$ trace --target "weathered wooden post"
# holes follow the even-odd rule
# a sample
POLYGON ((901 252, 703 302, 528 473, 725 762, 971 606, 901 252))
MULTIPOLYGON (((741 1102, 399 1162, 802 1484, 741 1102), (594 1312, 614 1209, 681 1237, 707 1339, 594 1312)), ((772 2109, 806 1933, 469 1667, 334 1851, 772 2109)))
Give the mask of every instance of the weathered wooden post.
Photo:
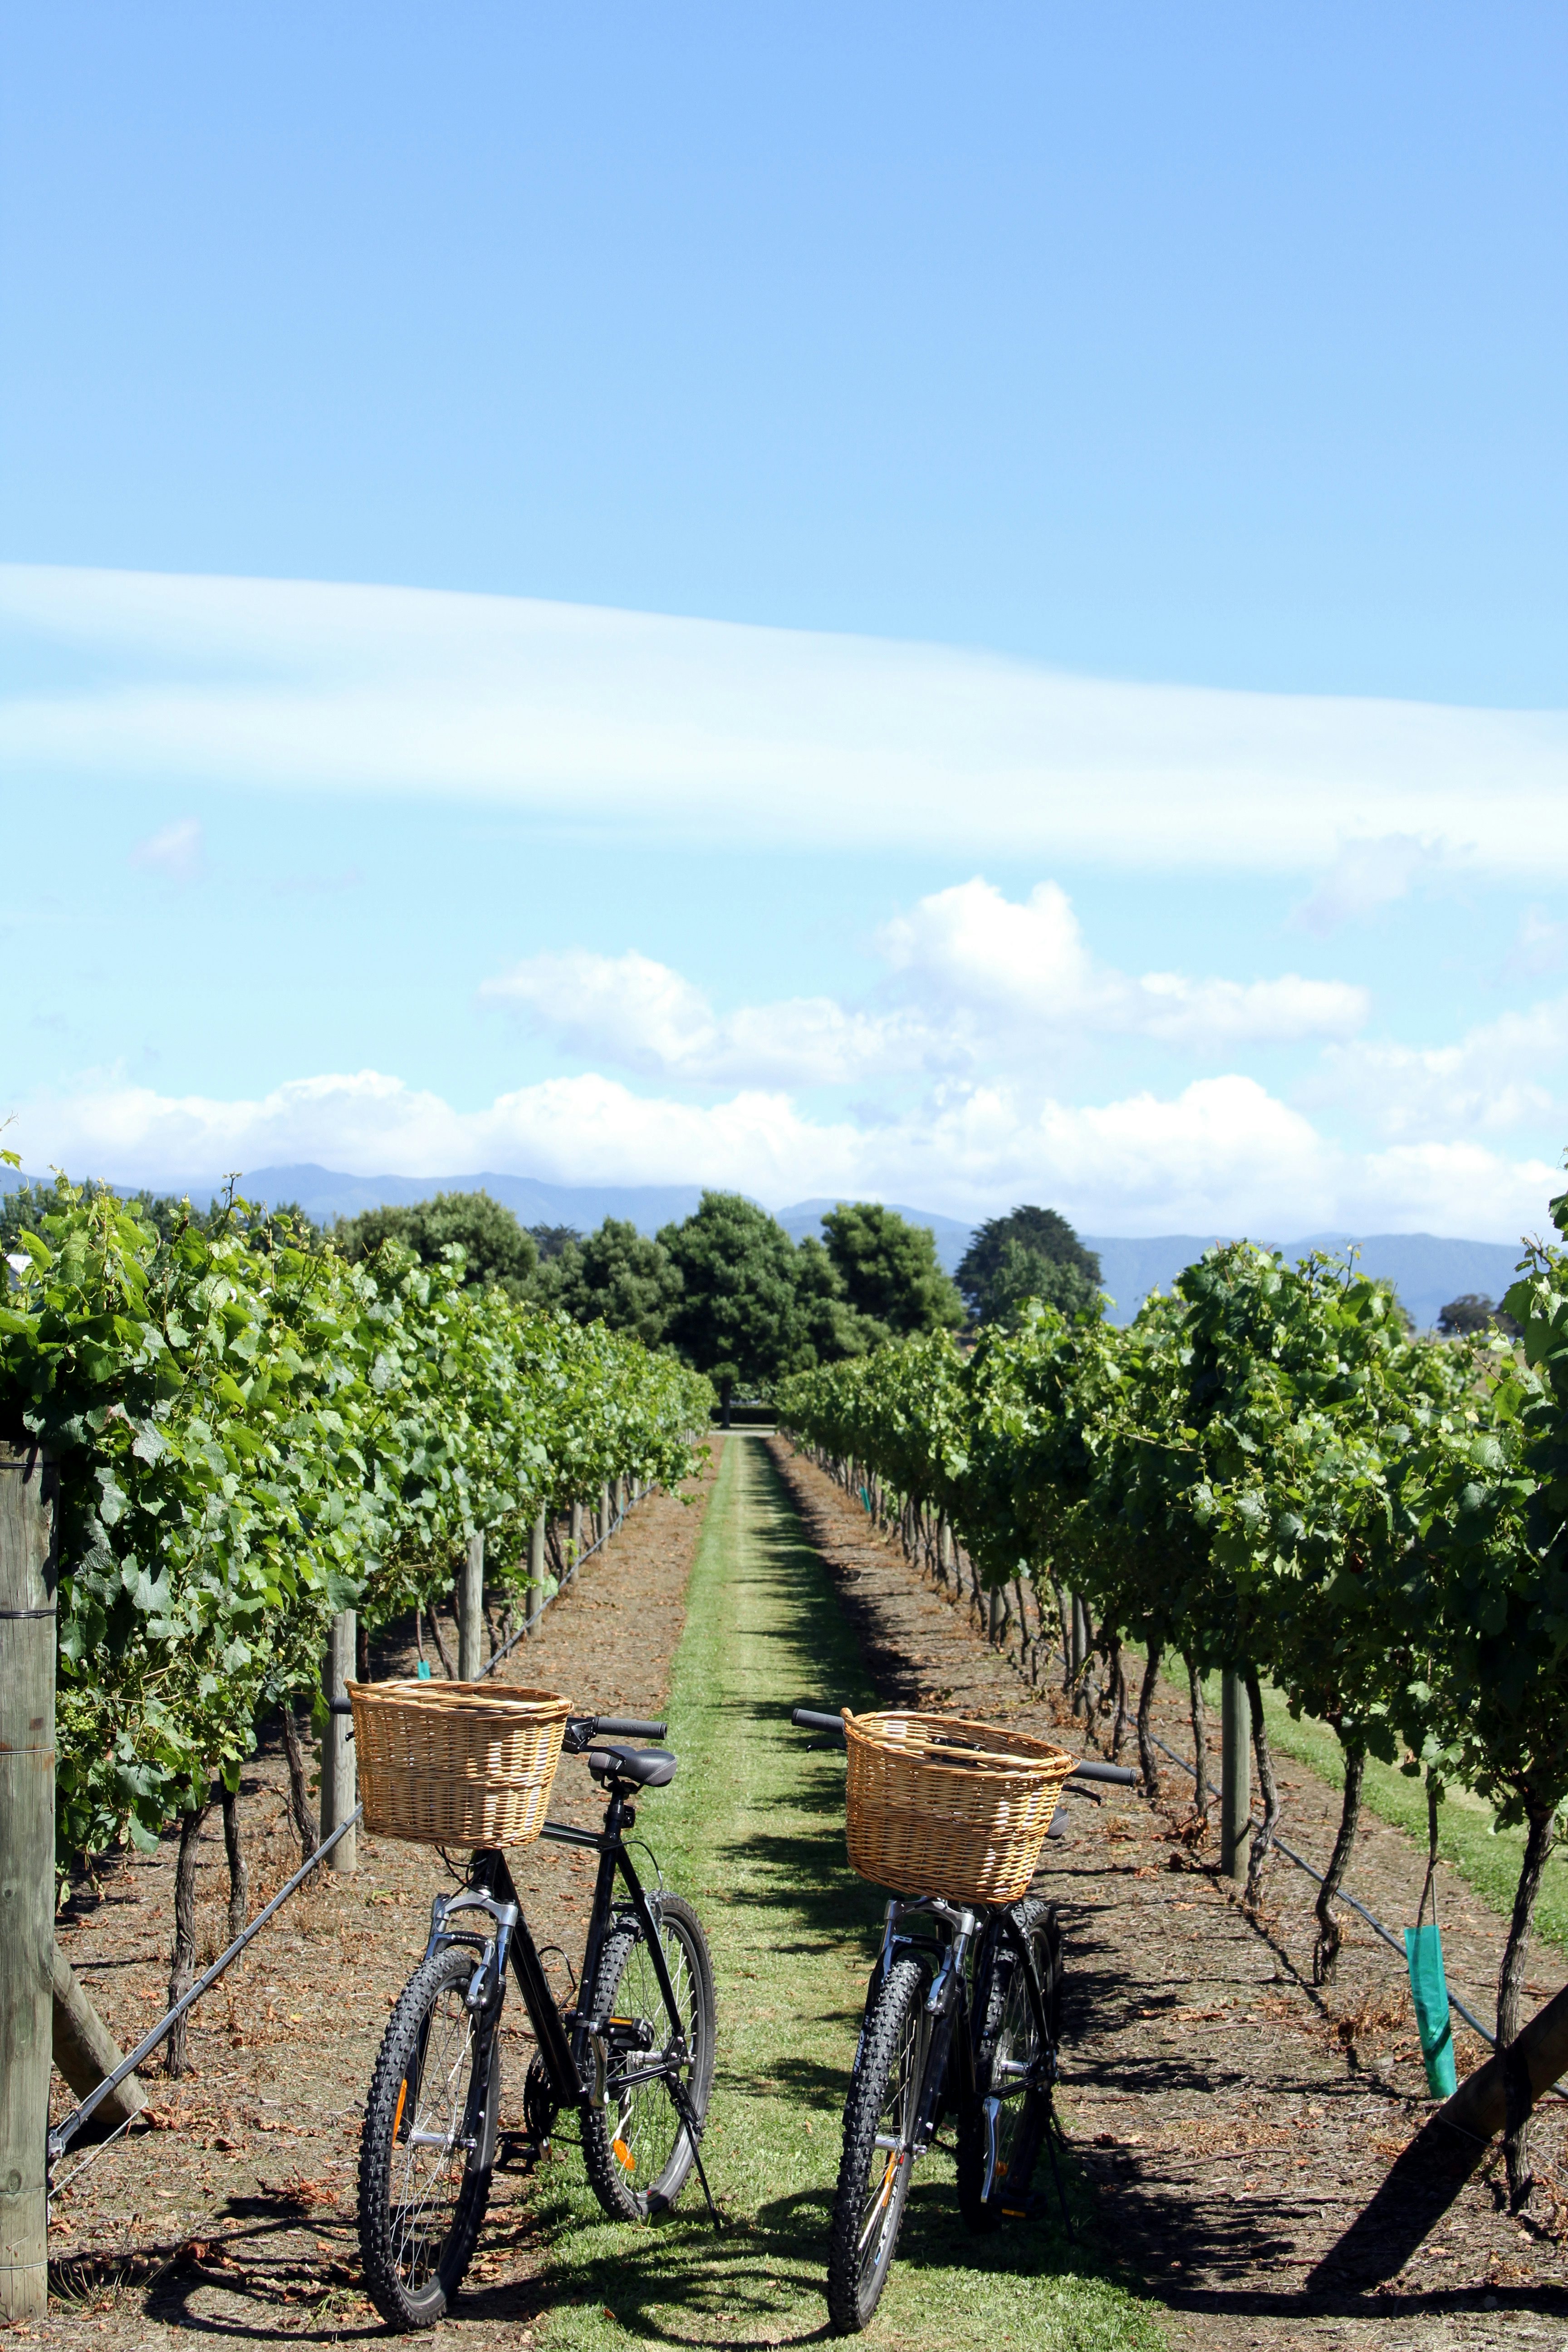
MULTIPOLYGON (((353 1813, 356 1804, 356 1765, 350 1717, 329 1714, 321 1746, 321 1832, 324 1840, 353 1813)), ((354 1675, 356 1664, 356 1612, 348 1610, 333 1618, 322 1677, 328 1699, 345 1698, 347 1680, 354 1675)), ((327 1858, 327 1866, 334 1871, 352 1874, 357 1868, 357 1829, 352 1827, 327 1858)))
POLYGON ((482 1602, 484 1559, 484 1537, 481 1530, 469 1538, 459 1578, 458 1641, 458 1680, 468 1684, 478 1679, 482 1663, 482 1602))
POLYGON ((618 1477, 615 1483, 613 1497, 616 1522, 624 1519, 626 1508, 626 1483, 624 1477, 618 1477))
POLYGON ((584 1507, 580 1499, 575 1499, 571 1503, 569 1534, 568 1577, 574 1577, 583 1549, 584 1507))
POLYGON ((543 1612, 546 1569, 546 1512, 542 1504, 531 1527, 530 1540, 528 1620, 530 1633, 536 1627, 543 1612))
POLYGON ((1220 1873, 1237 1881, 1246 1876, 1246 1843, 1250 1828, 1250 1707, 1243 1675, 1228 1669, 1222 1675, 1222 1756, 1220 1873))
POLYGON ((609 1536, 611 1525, 611 1488, 607 1482, 602 1486, 599 1518, 599 1539, 602 1544, 609 1536))
POLYGON ((57 1474, 38 1451, 0 1443, 0 2319, 10 2322, 47 2315, 47 2231, 46 2151, 53 2032, 57 1474))
MULTIPOLYGON (((121 2065, 124 2055, 76 1978, 58 1942, 53 1947, 53 2063, 79 2099, 83 2099, 121 2065)), ((145 2089, 133 2073, 102 2101, 85 2128, 97 2137, 129 2122, 146 2104, 145 2089)))

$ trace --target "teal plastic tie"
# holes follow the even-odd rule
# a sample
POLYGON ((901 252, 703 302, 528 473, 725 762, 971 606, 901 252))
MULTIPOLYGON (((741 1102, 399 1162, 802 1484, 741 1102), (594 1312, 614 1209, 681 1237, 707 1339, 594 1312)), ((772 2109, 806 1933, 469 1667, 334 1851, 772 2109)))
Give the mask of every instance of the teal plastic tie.
POLYGON ((427 1661, 422 1659, 417 1663, 416 1678, 422 1680, 431 1679, 431 1670, 427 1661))
POLYGON ((1453 2095, 1457 2087, 1452 2027, 1438 1925, 1434 1922, 1404 1930, 1409 1975, 1428 2090, 1433 2095, 1446 2098, 1453 2095))

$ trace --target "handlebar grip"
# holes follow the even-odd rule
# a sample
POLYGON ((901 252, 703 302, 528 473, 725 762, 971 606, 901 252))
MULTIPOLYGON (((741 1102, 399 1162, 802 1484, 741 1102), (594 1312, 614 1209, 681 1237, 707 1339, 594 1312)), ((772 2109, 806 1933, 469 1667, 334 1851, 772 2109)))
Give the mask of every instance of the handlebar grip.
POLYGON ((791 1722, 797 1727, 837 1735, 842 1738, 844 1729, 842 1718, 839 1715, 801 1707, 792 1709, 791 1722))
POLYGON ((329 1716, 352 1717, 353 1708, 352 1701, 346 1697, 341 1699, 330 1698, 326 1703, 329 1716))
POLYGON ((605 1735, 614 1738, 626 1738, 662 1740, 668 1733, 668 1723, 602 1716, 595 1718, 595 1738, 605 1735))
POLYGON ((1089 1760, 1081 1760, 1076 1763, 1066 1785, 1070 1785, 1073 1780, 1131 1787, 1139 1785, 1140 1774, 1129 1768, 1089 1760))

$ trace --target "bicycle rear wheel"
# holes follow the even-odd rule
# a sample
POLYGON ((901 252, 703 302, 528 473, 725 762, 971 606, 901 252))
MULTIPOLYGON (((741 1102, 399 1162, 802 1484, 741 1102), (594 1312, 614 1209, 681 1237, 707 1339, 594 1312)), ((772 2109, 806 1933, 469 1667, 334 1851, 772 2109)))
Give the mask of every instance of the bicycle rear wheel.
POLYGON ((592 2013, 607 2021, 606 2106, 584 2112, 583 2144, 588 2178, 602 2206, 613 2219, 650 2219, 672 2207, 693 2165, 696 2150, 670 2081, 678 2077, 699 2133, 706 2117, 714 2068, 715 2000, 710 1960, 701 1924, 691 1906, 677 1895, 658 1898, 661 1950, 676 2006, 673 2018, 660 1990, 646 1932, 639 1925, 623 1927, 606 1941, 592 2002, 592 2013), (669 2055, 678 2034, 686 2051, 683 2060, 669 2055))
POLYGON ((910 2183, 914 2128, 928 2044, 923 2007, 929 1974, 920 1961, 906 1957, 890 1968, 865 2022, 857 2066, 845 2112, 843 2150, 832 2219, 827 2285, 828 2312, 836 2333, 856 2333, 868 2324, 876 2309, 893 2258, 910 2183))
POLYGON ((1042 1996, 1047 2039, 1042 2041, 1022 1958, 1010 1939, 999 1937, 992 1948, 984 1980, 976 1986, 975 2007, 983 2024, 975 2097, 965 2101, 959 2118, 956 2156, 957 2186, 962 2212, 972 2230, 987 2233, 1024 2207, 1048 2119, 1049 2068, 1058 2029, 1062 1958, 1056 1907, 1026 1897, 1011 1913, 1027 1948, 1042 1996))
POLYGON ((400 2332, 435 2325, 447 2311, 472 2256, 489 2199, 494 2163, 500 2084, 497 2016, 477 2020, 465 2002, 478 1958, 471 1948, 455 1945, 422 1962, 393 2011, 377 2060, 366 2105, 360 2160, 359 2232, 366 2290, 384 2321, 400 2332))

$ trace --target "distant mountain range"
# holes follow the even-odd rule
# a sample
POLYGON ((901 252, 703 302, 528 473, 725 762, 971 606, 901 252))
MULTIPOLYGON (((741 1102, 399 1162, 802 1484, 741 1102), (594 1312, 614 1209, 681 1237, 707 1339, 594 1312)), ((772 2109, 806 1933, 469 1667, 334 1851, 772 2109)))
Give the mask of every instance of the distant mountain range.
MULTIPOLYGON (((700 1200, 700 1186, 568 1187, 492 1171, 426 1180, 392 1176, 357 1177, 307 1163, 251 1171, 242 1181, 247 1198, 268 1204, 293 1201, 320 1223, 377 1206, 413 1203, 442 1192, 482 1190, 514 1211, 524 1224, 569 1225, 585 1233, 611 1216, 629 1221, 645 1234, 692 1213, 700 1200)), ((1512 1280, 1521 1252, 1518 1245, 1410 1234, 1353 1235, 1314 1234, 1276 1246, 1297 1257, 1314 1248, 1358 1252, 1361 1271, 1391 1282, 1419 1328, 1430 1328, 1445 1303, 1469 1292, 1498 1300, 1512 1280)), ((1152 1289, 1169 1288, 1176 1275, 1222 1235, 1100 1236, 1085 1234, 1082 1241, 1099 1255, 1114 1321, 1127 1322, 1152 1289)), ((931 1229, 942 1266, 954 1272, 974 1229, 969 1223, 889 1202, 905 1218, 931 1229)), ((837 1203, 831 1196, 800 1202, 777 1213, 780 1224, 795 1239, 820 1230, 820 1217, 837 1203)), ((168 1188, 201 1200, 217 1189, 210 1180, 168 1188)), ((0 1171, 0 1190, 26 1180, 0 1171)))

